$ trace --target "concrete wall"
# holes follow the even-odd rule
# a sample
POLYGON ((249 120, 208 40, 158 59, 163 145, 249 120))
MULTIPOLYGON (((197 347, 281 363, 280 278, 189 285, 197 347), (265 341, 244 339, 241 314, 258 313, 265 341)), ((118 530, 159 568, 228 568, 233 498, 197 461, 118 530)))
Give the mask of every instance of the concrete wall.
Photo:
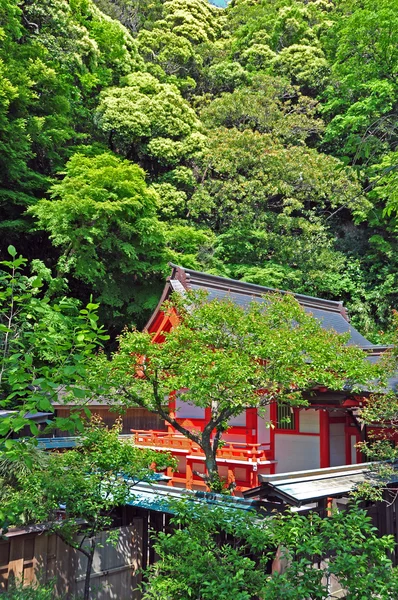
POLYGON ((338 466, 346 464, 346 458, 345 435, 345 423, 330 423, 329 427, 330 435, 330 467, 338 466))
POLYGON ((258 443, 270 443, 270 427, 266 425, 270 420, 270 408, 268 405, 261 414, 262 415, 258 414, 257 419, 258 439, 258 443))
POLYGON ((275 434, 275 459, 277 460, 276 469, 276 473, 304 470, 311 469, 316 469, 320 467, 320 441, 319 436, 314 435, 280 434, 275 434))
POLYGON ((319 411, 312 409, 308 409, 306 410, 304 409, 299 412, 299 431, 303 433, 320 433, 319 411))

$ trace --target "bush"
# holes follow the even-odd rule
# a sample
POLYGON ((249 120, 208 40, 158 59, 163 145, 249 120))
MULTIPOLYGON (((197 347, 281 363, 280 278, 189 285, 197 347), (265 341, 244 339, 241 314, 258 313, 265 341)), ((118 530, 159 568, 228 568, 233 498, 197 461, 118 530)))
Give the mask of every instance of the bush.
POLYGON ((50 582, 43 586, 41 585, 36 585, 27 587, 23 587, 23 583, 22 581, 15 584, 11 584, 8 591, 2 594, 2 600, 54 600, 55 598, 54 581, 50 582))

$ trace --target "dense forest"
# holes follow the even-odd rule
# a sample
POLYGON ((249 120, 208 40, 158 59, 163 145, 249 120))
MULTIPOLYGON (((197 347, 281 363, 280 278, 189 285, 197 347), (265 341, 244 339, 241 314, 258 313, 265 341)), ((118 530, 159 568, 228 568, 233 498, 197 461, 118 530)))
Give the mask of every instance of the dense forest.
POLYGON ((398 301, 398 0, 232 0, 225 9, 197 0, 0 0, 0 175, 1 247, 4 258, 9 243, 28 259, 31 275, 45 282, 45 295, 52 300, 66 296, 76 306, 92 297, 101 303, 101 317, 113 336, 126 325, 142 326, 157 300, 171 261, 189 267, 272 287, 344 301, 355 325, 374 342, 389 342, 392 312, 398 301))

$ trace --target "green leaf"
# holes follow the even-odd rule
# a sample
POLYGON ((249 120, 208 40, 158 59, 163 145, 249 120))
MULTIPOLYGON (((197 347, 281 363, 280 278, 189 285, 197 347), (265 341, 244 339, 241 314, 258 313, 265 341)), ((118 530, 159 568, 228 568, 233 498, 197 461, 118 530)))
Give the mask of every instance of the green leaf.
POLYGON ((87 394, 87 391, 83 389, 75 387, 73 387, 72 390, 73 395, 77 398, 81 399, 86 398, 87 394))
POLYGON ((42 279, 38 277, 36 279, 35 278, 31 284, 31 286, 34 288, 38 288, 42 286, 42 279))
POLYGON ((36 423, 32 421, 30 421, 29 425, 31 433, 35 436, 39 435, 39 429, 36 423))

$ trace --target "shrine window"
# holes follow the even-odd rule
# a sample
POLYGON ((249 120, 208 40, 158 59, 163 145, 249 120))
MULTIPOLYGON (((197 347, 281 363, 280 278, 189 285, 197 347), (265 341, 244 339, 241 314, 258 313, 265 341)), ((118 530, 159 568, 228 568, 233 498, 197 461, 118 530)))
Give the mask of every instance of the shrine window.
POLYGON ((296 416, 297 418, 296 412, 293 408, 287 405, 281 404, 277 404, 277 422, 276 427, 281 430, 296 430, 296 416))

